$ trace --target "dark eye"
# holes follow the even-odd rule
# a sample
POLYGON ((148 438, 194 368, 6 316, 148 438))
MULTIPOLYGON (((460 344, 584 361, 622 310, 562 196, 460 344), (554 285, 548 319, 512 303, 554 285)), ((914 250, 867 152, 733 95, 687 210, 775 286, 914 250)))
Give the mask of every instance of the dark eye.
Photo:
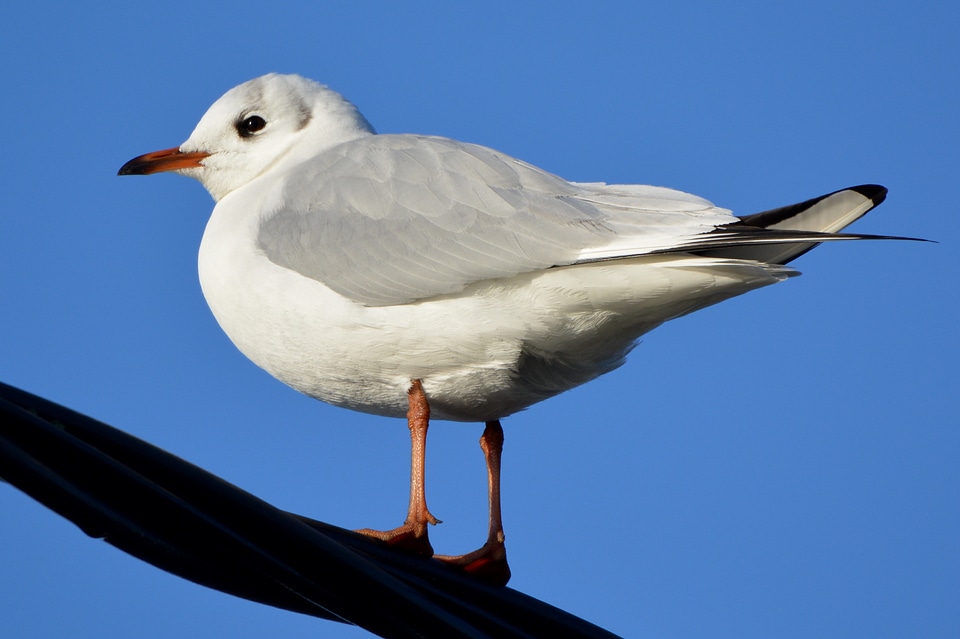
POLYGON ((240 136, 245 138, 250 137, 263 129, 267 123, 260 115, 251 115, 237 122, 236 128, 240 136))

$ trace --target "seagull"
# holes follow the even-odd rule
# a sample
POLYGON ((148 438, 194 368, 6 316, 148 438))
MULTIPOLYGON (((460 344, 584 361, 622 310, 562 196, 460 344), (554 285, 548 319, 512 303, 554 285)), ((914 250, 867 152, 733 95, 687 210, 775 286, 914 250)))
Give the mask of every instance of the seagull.
POLYGON ((358 531, 425 556, 433 556, 492 583, 505 584, 509 577, 500 507, 501 419, 620 367, 640 336, 667 321, 798 274, 785 264, 824 241, 879 237, 837 233, 883 201, 887 190, 877 185, 855 186, 789 206, 740 217, 697 196, 664 187, 571 182, 490 148, 440 137, 408 134, 378 134, 353 104, 328 87, 296 75, 267 74, 231 89, 211 106, 183 145, 133 158, 118 171, 120 175, 172 172, 198 179, 216 201, 200 246, 198 264, 203 295, 222 329, 250 360, 296 390, 333 405, 377 415, 407 418, 412 443, 410 497, 405 523, 390 531, 358 531), (429 418, 486 424, 480 442, 488 473, 489 527, 486 543, 477 551, 457 556, 433 555, 426 528, 438 522, 426 506, 423 469, 429 418))

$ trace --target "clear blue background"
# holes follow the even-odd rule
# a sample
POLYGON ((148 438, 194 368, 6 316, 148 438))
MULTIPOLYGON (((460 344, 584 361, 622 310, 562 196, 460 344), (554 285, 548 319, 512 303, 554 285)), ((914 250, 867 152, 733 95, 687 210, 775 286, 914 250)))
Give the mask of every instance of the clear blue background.
MULTIPOLYGON (((822 247, 795 263, 806 275, 674 322, 648 335, 620 371, 508 419, 503 495, 513 586, 628 637, 960 637, 960 417, 957 326, 960 146, 960 12, 948 2, 819 2, 526 3, 290 3, 237 1, 214 7, 191 2, 18 4, 6 8, 0 30, 3 86, 0 227, 0 379, 100 418, 203 466, 279 506, 349 527, 398 525, 406 510, 408 445, 403 422, 351 413, 299 396, 248 362, 223 336, 204 303, 196 278, 196 251, 212 202, 200 185, 182 177, 116 178, 116 169, 133 155, 180 144, 212 101, 240 82, 270 71, 295 72, 327 83, 353 100, 380 131, 439 134, 491 146, 574 180, 653 183, 688 190, 744 214, 873 181, 890 187, 890 199, 853 230, 927 237, 941 243, 857 243, 822 247)), ((177 579, 97 542, 7 485, 0 484, 0 635, 7 637, 361 637, 363 631, 237 600, 177 579)), ((476 548, 485 533, 485 481, 476 425, 438 423, 431 432, 427 490, 431 509, 445 522, 431 532, 438 551, 454 553, 476 548)))

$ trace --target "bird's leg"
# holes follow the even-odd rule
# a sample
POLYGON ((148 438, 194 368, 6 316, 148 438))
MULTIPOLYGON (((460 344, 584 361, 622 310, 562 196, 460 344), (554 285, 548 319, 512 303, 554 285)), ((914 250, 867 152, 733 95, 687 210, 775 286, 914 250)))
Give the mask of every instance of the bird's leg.
POLYGON ((511 576, 506 557, 501 513, 500 492, 501 460, 504 437, 501 423, 497 420, 487 422, 479 443, 485 458, 488 474, 489 526, 487 541, 479 550, 460 556, 451 556, 435 555, 434 557, 446 563, 460 568, 490 583, 500 586, 505 585, 511 576))
POLYGON ((408 425, 411 435, 412 458, 411 463, 410 498, 408 512, 405 524, 413 525, 416 536, 426 539, 427 523, 434 525, 440 522, 428 511, 425 495, 425 451, 430 412, 429 404, 422 387, 421 380, 413 380, 409 393, 408 425))
POLYGON ((431 556, 433 551, 428 538, 427 525, 440 523, 428 510, 425 497, 425 450, 430 411, 429 404, 419 379, 412 381, 408 394, 408 425, 411 437, 411 462, 410 499, 407 517, 402 525, 392 530, 384 531, 365 529, 357 531, 365 535, 386 541, 392 545, 404 548, 425 556, 431 556))

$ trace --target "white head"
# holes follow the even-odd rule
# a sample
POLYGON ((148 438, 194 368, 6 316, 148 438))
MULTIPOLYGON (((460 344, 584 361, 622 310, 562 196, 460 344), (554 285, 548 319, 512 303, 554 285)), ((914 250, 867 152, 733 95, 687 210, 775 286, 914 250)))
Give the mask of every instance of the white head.
POLYGON ((336 144, 374 133, 373 128, 352 104, 337 93, 320 84, 296 75, 269 74, 244 83, 228 91, 208 109, 188 139, 178 148, 147 154, 133 159, 120 169, 119 174, 145 174, 163 171, 173 171, 198 179, 217 201, 237 188, 248 183, 277 165, 302 161, 336 144))

